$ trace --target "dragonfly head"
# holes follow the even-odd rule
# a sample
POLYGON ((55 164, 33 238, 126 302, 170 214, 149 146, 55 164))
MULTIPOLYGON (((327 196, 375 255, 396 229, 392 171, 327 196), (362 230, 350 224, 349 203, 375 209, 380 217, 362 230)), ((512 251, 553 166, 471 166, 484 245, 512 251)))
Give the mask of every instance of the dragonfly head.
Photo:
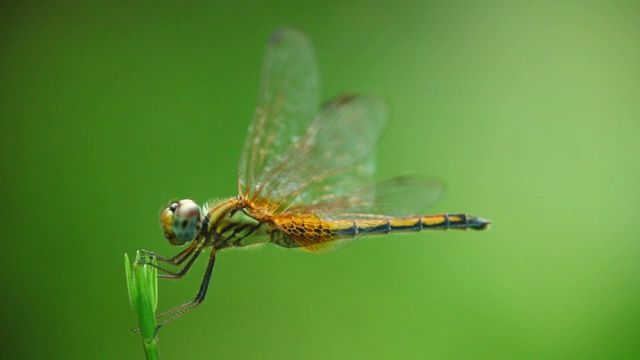
POLYGON ((185 199, 178 201, 173 201, 163 208, 160 215, 160 219, 161 225, 164 235, 172 245, 182 245, 195 239, 200 232, 201 226, 201 214, 200 207, 193 201, 189 199, 185 199))

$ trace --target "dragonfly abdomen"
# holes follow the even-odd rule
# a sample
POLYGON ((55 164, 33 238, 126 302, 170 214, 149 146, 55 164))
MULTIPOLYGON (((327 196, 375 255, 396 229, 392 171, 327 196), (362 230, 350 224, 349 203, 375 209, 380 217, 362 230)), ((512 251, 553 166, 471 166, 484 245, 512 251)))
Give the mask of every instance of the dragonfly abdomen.
POLYGON ((394 232, 405 232, 427 230, 465 229, 484 230, 489 226, 490 222, 478 217, 465 214, 440 214, 438 215, 430 215, 405 218, 396 218, 367 220, 363 220, 328 222, 329 224, 336 223, 328 226, 336 234, 341 237, 380 234, 386 234, 394 232), (344 224, 345 222, 350 224, 344 224))
POLYGON ((270 242, 282 247, 293 248, 302 248, 311 252, 320 253, 334 250, 343 246, 361 236, 388 234, 394 232, 416 232, 424 230, 468 229, 481 230, 487 229, 491 222, 478 217, 465 214, 441 214, 399 218, 387 218, 348 220, 327 220, 321 219, 314 215, 308 216, 284 216, 274 219, 270 242))

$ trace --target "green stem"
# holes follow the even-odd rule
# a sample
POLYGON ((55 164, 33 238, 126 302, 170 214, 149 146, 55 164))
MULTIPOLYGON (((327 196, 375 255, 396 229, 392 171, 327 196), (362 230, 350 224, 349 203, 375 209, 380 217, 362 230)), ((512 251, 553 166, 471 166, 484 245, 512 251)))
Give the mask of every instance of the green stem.
POLYGON ((148 263, 155 263, 155 259, 150 260, 145 256, 141 256, 138 250, 132 267, 127 254, 125 254, 125 267, 130 303, 135 313, 137 314, 139 327, 138 330, 142 336, 143 344, 147 359, 159 359, 157 328, 155 313, 157 306, 157 269, 148 263))

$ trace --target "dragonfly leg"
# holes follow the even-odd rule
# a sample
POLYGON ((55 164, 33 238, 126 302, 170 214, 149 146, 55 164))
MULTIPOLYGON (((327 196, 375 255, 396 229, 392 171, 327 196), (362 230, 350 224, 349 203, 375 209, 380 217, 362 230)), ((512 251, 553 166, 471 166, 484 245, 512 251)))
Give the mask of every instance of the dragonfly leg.
POLYGON ((164 274, 158 274, 158 278, 176 279, 180 279, 188 272, 199 256, 202 251, 211 244, 203 243, 195 247, 195 246, 187 252, 183 251, 180 255, 185 252, 188 255, 183 256, 177 264, 168 263, 172 265, 177 266, 184 262, 185 259, 189 259, 185 265, 181 268, 176 271, 168 269, 156 264, 150 263, 147 265, 153 266, 164 274))
POLYGON ((141 252, 156 259, 158 261, 171 264, 172 265, 179 265, 187 259, 197 247, 198 244, 195 242, 193 242, 185 249, 171 258, 166 258, 154 252, 142 249, 141 252))
POLYGON ((165 312, 155 317, 158 319, 164 318, 170 315, 172 315, 158 324, 158 328, 174 320, 192 310, 203 302, 205 298, 211 278, 215 262, 215 250, 213 250, 210 255, 208 264, 199 290, 193 300, 165 312))

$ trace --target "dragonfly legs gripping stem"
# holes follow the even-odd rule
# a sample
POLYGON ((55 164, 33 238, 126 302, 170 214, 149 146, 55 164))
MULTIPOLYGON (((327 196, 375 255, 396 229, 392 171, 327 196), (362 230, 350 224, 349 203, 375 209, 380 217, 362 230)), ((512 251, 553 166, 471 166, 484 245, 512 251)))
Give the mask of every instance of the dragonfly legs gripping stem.
POLYGON ((197 247, 198 244, 195 242, 193 242, 185 249, 171 258, 166 258, 154 252, 142 249, 141 252, 154 258, 158 261, 170 264, 175 266, 179 265, 187 259, 197 247))
MULTIPOLYGON (((153 252, 145 250, 140 250, 145 254, 154 258, 158 261, 175 266, 179 266, 186 262, 178 271, 174 271, 167 269, 155 264, 148 264, 165 273, 157 275, 159 278, 178 279, 184 276, 190 269, 204 249, 212 245, 211 243, 203 242, 198 244, 194 242, 187 248, 171 258, 165 258, 153 252)), ((199 289, 193 300, 169 310, 161 314, 156 316, 156 320, 167 318, 159 322, 158 329, 162 326, 185 314, 196 307, 204 301, 207 292, 215 262, 215 248, 211 253, 205 273, 199 289)))
POLYGON ((194 243, 172 258, 165 258, 153 252, 142 250, 143 253, 155 258, 158 261, 169 264, 173 266, 179 266, 183 264, 185 260, 189 259, 185 265, 177 271, 173 271, 165 268, 158 265, 150 264, 149 265, 153 266, 164 273, 158 275, 159 278, 180 279, 188 272, 199 256, 203 249, 207 247, 206 244, 198 244, 194 243))

